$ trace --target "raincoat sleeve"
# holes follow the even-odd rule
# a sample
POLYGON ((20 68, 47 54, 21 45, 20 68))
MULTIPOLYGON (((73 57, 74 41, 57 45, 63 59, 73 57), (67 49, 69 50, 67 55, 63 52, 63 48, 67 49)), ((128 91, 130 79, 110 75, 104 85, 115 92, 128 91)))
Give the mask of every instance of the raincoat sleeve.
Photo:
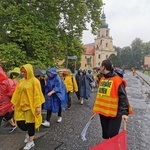
POLYGON ((17 82, 11 79, 8 79, 7 84, 7 92, 8 90, 7 96, 11 97, 13 94, 17 85, 17 82))
POLYGON ((55 83, 52 90, 54 90, 56 93, 61 91, 61 79, 60 79, 57 77, 55 81, 55 83))
POLYGON ((118 113, 119 117, 121 115, 128 115, 129 113, 129 104, 127 96, 123 82, 119 87, 118 91, 119 99, 118 109, 118 113))

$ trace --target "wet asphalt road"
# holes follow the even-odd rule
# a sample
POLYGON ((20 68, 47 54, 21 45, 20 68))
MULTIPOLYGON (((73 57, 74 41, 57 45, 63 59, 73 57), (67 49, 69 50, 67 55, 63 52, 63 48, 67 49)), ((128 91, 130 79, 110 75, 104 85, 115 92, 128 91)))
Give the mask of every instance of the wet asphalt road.
MULTIPOLYGON (((77 99, 75 95, 73 96, 71 109, 63 112, 63 120, 60 124, 56 122, 57 118, 57 114, 53 114, 51 120, 51 127, 49 128, 41 127, 39 132, 36 132, 35 141, 35 147, 31 150, 87 150, 94 145, 98 143, 102 140, 101 135, 101 128, 98 115, 95 117, 88 129, 86 137, 87 139, 86 141, 82 141, 80 134, 82 130, 92 114, 92 109, 96 94, 96 90, 91 93, 91 97, 89 100, 85 100, 84 104, 80 106, 80 102, 77 99)), ((150 87, 143 82, 138 76, 132 76, 131 72, 126 71, 125 78, 127 82, 127 93, 134 111, 134 115, 129 116, 129 120, 127 124, 127 134, 128 150, 150 150, 150 87)), ((12 133, 8 135, 8 131, 9 126, 4 122, 0 129, 0 150, 18 150, 22 149, 24 145, 23 140, 24 142, 24 134, 18 128, 12 133)), ((43 112, 43 120, 45 117, 45 112, 43 112)), ((123 130, 123 125, 120 129, 123 130)))

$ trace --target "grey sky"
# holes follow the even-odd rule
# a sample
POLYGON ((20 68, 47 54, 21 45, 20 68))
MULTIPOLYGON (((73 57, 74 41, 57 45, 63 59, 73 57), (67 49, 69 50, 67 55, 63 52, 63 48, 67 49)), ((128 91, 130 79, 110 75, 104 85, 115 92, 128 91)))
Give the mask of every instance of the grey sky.
MULTIPOLYGON (((103 0, 104 4, 105 2, 104 10, 106 17, 106 22, 108 23, 110 30, 110 36, 112 36, 113 40, 113 44, 120 47, 129 46, 136 37, 139 38, 145 42, 149 42, 150 40, 150 0, 103 0)), ((83 38, 83 43, 85 44, 94 42, 94 38, 97 37, 92 35, 90 29, 91 31, 90 25, 86 26, 88 27, 89 31, 84 31, 83 38)))

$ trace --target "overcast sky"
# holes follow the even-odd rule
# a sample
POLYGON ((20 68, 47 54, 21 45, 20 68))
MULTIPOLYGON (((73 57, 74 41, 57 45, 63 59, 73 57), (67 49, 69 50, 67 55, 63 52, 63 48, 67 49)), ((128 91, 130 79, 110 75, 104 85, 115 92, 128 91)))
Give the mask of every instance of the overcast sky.
MULTIPOLYGON (((105 3, 104 7, 104 11, 106 16, 106 22, 108 23, 110 30, 110 36, 112 36, 113 40, 113 45, 121 47, 121 48, 125 46, 130 46, 130 45, 135 38, 139 38, 144 42, 149 42, 150 40, 150 0, 103 0, 104 4, 105 3)), ((94 41, 95 36, 92 35, 90 26, 88 24, 87 28, 88 26, 89 31, 84 31, 83 38, 83 42, 84 44, 93 43, 94 41)))

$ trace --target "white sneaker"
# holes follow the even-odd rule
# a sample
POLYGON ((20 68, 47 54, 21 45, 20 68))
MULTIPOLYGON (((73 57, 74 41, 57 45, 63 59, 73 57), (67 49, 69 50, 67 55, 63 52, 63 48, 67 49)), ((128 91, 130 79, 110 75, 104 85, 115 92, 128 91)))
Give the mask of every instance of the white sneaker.
POLYGON ((58 117, 57 122, 58 123, 60 123, 62 121, 62 117, 58 117))
POLYGON ((50 127, 50 121, 49 123, 46 119, 43 124, 42 122, 42 125, 46 127, 50 127))
POLYGON ((29 140, 29 135, 27 133, 25 136, 24 143, 27 143, 29 140))
POLYGON ((30 150, 31 148, 35 146, 34 141, 30 142, 27 142, 26 146, 22 149, 24 150, 30 150))
POLYGON ((83 104, 83 98, 80 103, 82 106, 83 104))

